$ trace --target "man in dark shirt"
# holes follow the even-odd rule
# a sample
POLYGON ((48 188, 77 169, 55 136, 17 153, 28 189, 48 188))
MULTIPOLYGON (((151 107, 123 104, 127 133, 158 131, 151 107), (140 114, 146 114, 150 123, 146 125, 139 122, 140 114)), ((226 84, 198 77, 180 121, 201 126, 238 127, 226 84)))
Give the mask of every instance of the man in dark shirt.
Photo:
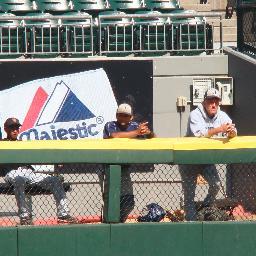
MULTIPOLYGON (((57 217, 59 223, 76 223, 78 222, 74 217, 70 216, 68 207, 67 202, 66 194, 63 187, 61 180, 56 176, 52 176, 47 174, 41 173, 35 173, 32 165, 26 165, 11 164, 9 165, 4 165, 1 170, 4 175, 5 181, 13 185, 16 199, 18 207, 18 212, 20 219, 20 225, 32 225, 32 213, 30 208, 27 203, 26 199, 25 190, 26 185, 30 185, 35 184, 45 189, 48 189, 52 191, 57 207, 57 217)), ((7 135, 7 137, 3 140, 10 141, 17 141, 21 124, 17 118, 8 118, 4 124, 4 129, 7 135)))
POLYGON ((109 138, 141 138, 145 137, 146 138, 150 138, 154 137, 154 134, 150 130, 148 127, 148 122, 138 123, 134 121, 133 120, 133 115, 131 106, 128 104, 124 103, 124 104, 119 105, 116 115, 116 121, 112 121, 105 124, 103 133, 103 137, 104 139, 109 138))
MULTIPOLYGON (((105 124, 103 134, 103 139, 114 138, 150 138, 154 137, 154 133, 149 130, 148 126, 148 122, 138 123, 133 120, 133 116, 132 107, 128 104, 124 103, 119 106, 116 113, 116 121, 111 121, 105 124)), ((124 223, 129 214, 133 209, 135 204, 134 199, 132 183, 130 174, 129 169, 129 165, 122 165, 121 187, 120 210, 120 221, 124 223)))

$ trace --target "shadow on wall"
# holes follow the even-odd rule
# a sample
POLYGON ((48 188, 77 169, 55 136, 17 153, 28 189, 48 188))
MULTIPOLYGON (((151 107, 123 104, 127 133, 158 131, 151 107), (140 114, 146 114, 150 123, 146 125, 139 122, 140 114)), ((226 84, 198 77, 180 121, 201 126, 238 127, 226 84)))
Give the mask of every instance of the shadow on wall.
POLYGON ((245 210, 251 212, 256 213, 256 164, 229 164, 231 165, 227 165, 227 193, 230 198, 234 198, 238 200, 245 210))

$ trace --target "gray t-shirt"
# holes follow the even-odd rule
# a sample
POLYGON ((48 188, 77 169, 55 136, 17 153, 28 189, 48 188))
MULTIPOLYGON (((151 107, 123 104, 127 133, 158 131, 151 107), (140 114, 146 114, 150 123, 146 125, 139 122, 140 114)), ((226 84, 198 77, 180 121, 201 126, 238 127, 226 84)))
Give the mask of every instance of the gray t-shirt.
MULTIPOLYGON (((213 118, 209 118, 202 104, 200 104, 196 109, 191 112, 188 121, 186 136, 189 137, 207 137, 208 131, 209 130, 213 128, 217 128, 223 124, 230 123, 232 123, 232 121, 228 115, 224 112, 219 109, 218 110, 216 114, 213 118)), ((220 133, 213 136, 211 137, 227 137, 225 133, 220 133)))

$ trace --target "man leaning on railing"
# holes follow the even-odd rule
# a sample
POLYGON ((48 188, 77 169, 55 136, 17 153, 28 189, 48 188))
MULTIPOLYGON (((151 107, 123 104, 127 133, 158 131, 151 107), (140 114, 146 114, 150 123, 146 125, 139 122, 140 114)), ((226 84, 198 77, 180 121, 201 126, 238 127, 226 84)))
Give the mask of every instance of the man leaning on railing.
MULTIPOLYGON (((103 139, 114 138, 150 138, 154 137, 154 133, 150 130, 148 126, 148 122, 138 123, 133 120, 133 114, 132 107, 128 104, 124 103, 119 105, 116 113, 116 121, 107 122, 104 127, 103 134, 103 139)), ((128 168, 130 166, 126 165, 122 167, 122 174, 121 178, 122 180, 120 204, 120 221, 124 223, 129 214, 133 209, 135 204, 134 199, 132 183, 128 168)))
MULTIPOLYGON (((203 102, 194 110, 190 114, 188 122, 186 137, 224 137, 231 138, 237 136, 237 131, 229 116, 219 108, 221 97, 219 91, 213 88, 211 88, 205 93, 203 102)), ((184 208, 186 220, 191 221, 196 220, 197 214, 194 200, 196 187, 197 176, 201 174, 208 183, 209 187, 208 193, 203 202, 203 206, 209 206, 213 204, 220 188, 220 179, 215 165, 211 164, 202 164, 200 165, 180 165, 179 170, 181 175, 184 194, 184 208)))

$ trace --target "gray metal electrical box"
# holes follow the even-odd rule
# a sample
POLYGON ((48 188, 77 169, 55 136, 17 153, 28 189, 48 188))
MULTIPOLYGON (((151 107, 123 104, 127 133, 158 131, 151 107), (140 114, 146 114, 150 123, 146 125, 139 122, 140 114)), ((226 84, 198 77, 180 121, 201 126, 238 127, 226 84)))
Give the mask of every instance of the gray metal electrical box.
POLYGON ((194 106, 196 106, 200 104, 203 101, 205 92, 207 90, 210 88, 212 88, 214 83, 214 79, 212 78, 196 78, 194 79, 193 80, 193 101, 192 101, 194 106))
POLYGON ((197 78, 193 79, 193 92, 192 101, 194 106, 196 106, 202 102, 204 98, 204 95, 205 91, 211 88, 215 88, 219 90, 221 94, 221 105, 233 105, 233 78, 231 77, 207 77, 205 78, 197 78))
POLYGON ((220 91, 221 95, 221 105, 233 105, 233 78, 231 77, 215 77, 214 82, 214 87, 220 91))

